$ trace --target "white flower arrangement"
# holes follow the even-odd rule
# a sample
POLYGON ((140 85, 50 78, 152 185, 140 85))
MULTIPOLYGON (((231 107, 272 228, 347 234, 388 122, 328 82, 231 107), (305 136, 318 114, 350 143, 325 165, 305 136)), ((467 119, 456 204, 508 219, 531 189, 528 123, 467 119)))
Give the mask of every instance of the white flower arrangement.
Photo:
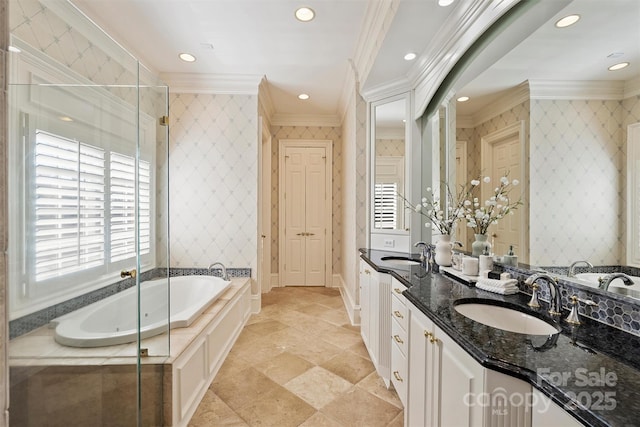
POLYGON ((422 197, 421 202, 414 205, 401 195, 397 194, 404 202, 406 208, 411 209, 416 212, 427 218, 428 221, 423 225, 428 228, 432 228, 439 231, 443 235, 451 235, 454 230, 456 222, 463 218, 465 214, 465 209, 463 205, 464 197, 468 192, 460 193, 456 198, 450 190, 449 186, 445 184, 447 201, 446 208, 442 206, 441 201, 438 195, 433 193, 432 187, 427 187, 428 196, 422 197))
MULTIPOLYGON (((468 197, 463 201, 464 211, 464 217, 467 221, 467 226, 473 229, 475 234, 486 234, 490 225, 495 224, 506 215, 513 215, 516 208, 522 204, 521 198, 514 202, 509 198, 509 194, 513 187, 517 186, 520 182, 516 179, 509 181, 507 173, 505 176, 501 177, 499 186, 494 189, 493 195, 482 204, 477 197, 473 197, 474 192, 480 185, 480 180, 471 180, 471 188, 467 195, 468 197)), ((481 180, 487 184, 491 182, 490 177, 486 176, 481 180)))

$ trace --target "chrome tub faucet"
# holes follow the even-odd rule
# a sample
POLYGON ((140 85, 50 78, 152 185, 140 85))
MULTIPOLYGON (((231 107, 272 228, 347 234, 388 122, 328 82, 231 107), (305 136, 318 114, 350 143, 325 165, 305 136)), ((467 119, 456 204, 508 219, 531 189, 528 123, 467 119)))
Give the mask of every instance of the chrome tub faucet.
POLYGON ((598 278, 599 284, 599 288, 603 290, 608 290, 609 286, 614 279, 620 278, 626 286, 630 286, 634 285, 634 281, 626 274, 619 272, 609 274, 603 278, 598 278))
POLYGON ((212 268, 215 266, 220 266, 220 267, 222 271, 222 279, 226 281, 229 281, 229 278, 226 267, 220 262, 215 262, 211 264, 210 264, 208 268, 209 272, 211 272, 212 268))
POLYGON ((568 276, 571 277, 575 277, 575 269, 577 265, 582 263, 587 265, 590 269, 591 268, 595 267, 588 261, 584 260, 580 260, 572 263, 569 268, 568 272, 568 276))

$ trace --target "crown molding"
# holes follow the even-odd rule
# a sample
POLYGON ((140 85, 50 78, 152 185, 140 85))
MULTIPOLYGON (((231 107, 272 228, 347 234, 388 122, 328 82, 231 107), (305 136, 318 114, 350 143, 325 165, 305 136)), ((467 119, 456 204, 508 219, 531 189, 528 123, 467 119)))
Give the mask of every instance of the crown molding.
POLYGON ((264 111, 266 116, 266 119, 270 122, 275 113, 275 109, 269 88, 270 87, 268 81, 265 76, 261 81, 258 88, 258 102, 264 111))
POLYGON ((223 94, 254 95, 258 95, 258 88, 264 77, 263 75, 217 74, 181 73, 161 73, 160 78, 170 86, 170 92, 177 93, 200 93, 223 94))
POLYGON ((134 76, 140 74, 139 79, 140 83, 146 82, 150 84, 158 85, 158 71, 148 66, 144 61, 144 57, 123 43, 114 38, 78 7, 69 1, 47 0, 40 0, 43 6, 59 17, 65 24, 71 27, 86 38, 89 42, 95 46, 120 65, 134 76))
POLYGON ((374 64, 377 55, 399 7, 400 0, 383 0, 381 1, 369 2, 362 27, 363 31, 360 34, 356 46, 353 62, 360 82, 365 81, 374 64))
POLYGON ((399 94, 411 91, 412 88, 411 83, 404 75, 394 80, 389 81, 366 90, 360 93, 367 102, 373 102, 399 94))
POLYGON ((359 84, 357 72, 354 63, 350 59, 348 68, 338 104, 338 116, 340 117, 341 123, 344 122, 346 114, 349 110, 349 106, 354 97, 358 96, 359 84))
POLYGON ((637 77, 631 80, 626 81, 624 87, 624 99, 629 98, 635 96, 640 96, 640 76, 637 77))
POLYGON ((475 127, 525 102, 529 101, 531 97, 530 92, 529 82, 526 81, 509 90, 489 105, 483 108, 478 113, 466 117, 470 117, 471 121, 471 127, 475 127))
POLYGON ((625 98, 625 81, 553 81, 529 80, 530 95, 531 99, 544 100, 621 100, 625 98))
POLYGON ((472 0, 472 2, 458 2, 455 9, 426 49, 420 56, 420 60, 409 72, 409 79, 415 89, 415 105, 414 118, 419 118, 422 114, 449 72, 472 44, 501 16, 520 0, 472 0))
POLYGON ((307 126, 330 127, 340 127, 341 125, 340 115, 315 115, 293 114, 286 114, 276 113, 271 118, 270 123, 274 126, 307 126))
POLYGON ((456 128, 461 128, 465 129, 470 128, 475 128, 474 124, 473 117, 472 115, 457 115, 456 118, 456 128))

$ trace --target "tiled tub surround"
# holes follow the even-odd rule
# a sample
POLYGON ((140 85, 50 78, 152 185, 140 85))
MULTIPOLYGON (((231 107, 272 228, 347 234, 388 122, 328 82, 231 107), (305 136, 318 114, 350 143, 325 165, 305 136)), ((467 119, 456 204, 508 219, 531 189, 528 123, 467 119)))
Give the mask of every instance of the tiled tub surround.
MULTIPOLYGON (((12 425, 20 426, 61 425, 135 425, 136 407, 136 381, 137 343, 95 348, 76 348, 61 346, 54 341, 52 329, 44 326, 11 341, 9 352, 12 404, 11 411, 12 425)), ((195 409, 249 317, 250 311, 250 278, 233 278, 230 288, 187 328, 172 329, 169 335, 170 354, 167 356, 167 335, 163 334, 141 341, 141 348, 148 348, 149 356, 141 359, 143 388, 143 425, 185 425, 195 409)))
MULTIPOLYGON (((576 327, 565 322, 568 311, 564 311, 561 322, 562 332, 549 339, 513 333, 489 327, 471 320, 456 312, 453 302, 462 298, 482 298, 519 306, 527 310, 532 310, 527 305, 530 295, 523 292, 509 296, 498 295, 461 284, 441 274, 427 273, 421 266, 405 266, 399 269, 382 261, 380 257, 394 253, 364 249, 362 256, 375 270, 391 274, 408 287, 404 293, 405 297, 483 366, 524 380, 562 406, 573 409, 569 412, 584 424, 598 426, 621 426, 636 425, 640 416, 640 403, 635 397, 640 386, 640 337, 630 334, 583 316, 583 324, 576 327), (605 409, 588 408, 579 405, 570 397, 597 391, 614 393, 615 408, 605 409), (582 386, 576 379, 576 369, 584 369, 588 372, 611 372, 616 374, 615 386, 582 386), (571 373, 570 379, 564 383, 543 373, 571 373)), ((626 301, 627 297, 610 296, 592 289, 588 295, 562 280, 563 304, 567 305, 567 299, 577 291, 579 296, 598 300, 599 305, 610 304, 622 310, 624 306, 637 316, 638 303, 626 301)), ((526 269, 505 266, 520 282, 531 274, 531 270, 526 269)), ((543 301, 540 313, 546 314, 547 304, 543 301)))
MULTIPOLYGON (((10 321, 9 325, 10 339, 15 338, 27 333, 47 324, 54 319, 125 290, 135 285, 135 279, 127 278, 86 294, 74 298, 54 305, 14 320, 10 321)), ((169 268, 169 277, 192 275, 212 275, 221 277, 222 273, 221 269, 193 268, 169 268)), ((167 277, 167 268, 156 268, 140 273, 140 282, 159 278, 167 277)), ((237 277, 250 277, 251 273, 251 268, 227 268, 227 272, 230 278, 237 277)))

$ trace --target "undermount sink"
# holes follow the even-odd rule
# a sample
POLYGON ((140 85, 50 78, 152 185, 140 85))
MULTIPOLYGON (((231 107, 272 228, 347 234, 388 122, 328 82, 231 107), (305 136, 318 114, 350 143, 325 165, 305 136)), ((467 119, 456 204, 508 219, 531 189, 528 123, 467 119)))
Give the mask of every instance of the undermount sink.
POLYGON ((465 299, 454 302, 454 307, 457 312, 470 319, 491 327, 511 332, 530 335, 552 335, 560 332, 560 327, 533 314, 526 313, 517 308, 513 308, 502 305, 503 303, 490 300, 476 299, 465 299))
POLYGON ((390 264, 403 265, 419 265, 421 261, 406 257, 394 256, 386 256, 381 258, 381 260, 385 262, 390 264))

